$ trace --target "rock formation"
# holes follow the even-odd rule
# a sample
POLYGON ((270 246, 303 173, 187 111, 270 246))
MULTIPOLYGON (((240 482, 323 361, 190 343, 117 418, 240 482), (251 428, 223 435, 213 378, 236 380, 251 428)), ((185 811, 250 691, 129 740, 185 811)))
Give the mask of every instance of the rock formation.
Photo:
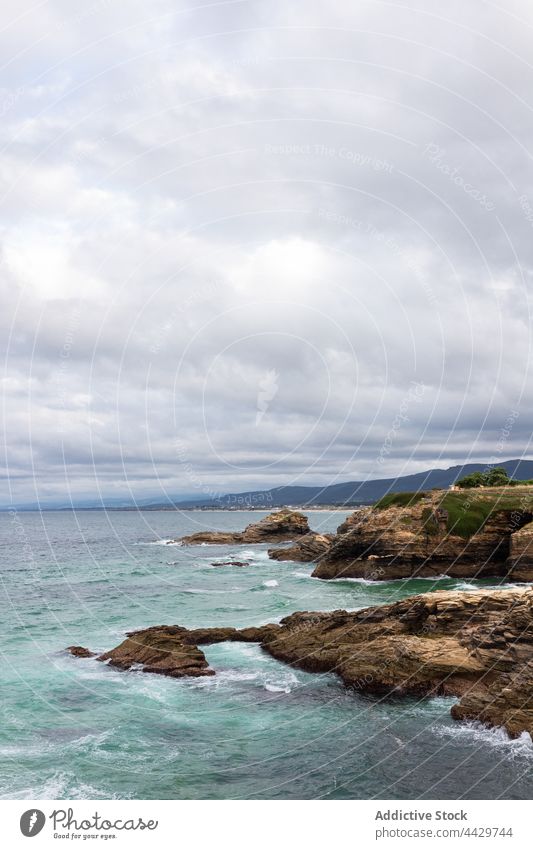
POLYGON ((407 506, 393 504, 383 509, 378 506, 357 511, 341 525, 329 548, 320 556, 313 575, 320 578, 358 577, 385 580, 417 576, 428 577, 442 575, 466 578, 494 576, 520 581, 533 580, 533 524, 529 525, 533 516, 533 488, 527 487, 523 492, 513 488, 510 494, 503 489, 484 490, 473 495, 469 492, 448 494, 441 491, 417 495, 415 502, 407 506), (452 522, 446 508, 448 504, 455 510, 452 522))
POLYGON ((510 576, 513 580, 520 581, 531 581, 533 577, 533 522, 531 522, 511 534, 510 543, 510 551, 508 562, 510 569, 510 576))
POLYGON ((223 628, 187 629, 176 626, 158 626, 130 633, 122 644, 97 658, 124 670, 136 666, 144 671, 178 677, 214 674, 198 646, 225 641, 257 642, 274 657, 295 667, 312 672, 335 672, 345 684, 359 691, 383 694, 447 694, 461 697, 451 711, 455 719, 477 719, 491 725, 502 725, 513 736, 525 731, 533 734, 533 588, 470 591, 441 591, 415 596, 388 605, 351 612, 344 611, 295 613, 274 624, 245 629, 223 628))
POLYGON ((243 568, 248 566, 251 564, 247 561, 233 560, 229 560, 225 561, 215 561, 210 564, 215 567, 234 566, 243 568))
POLYGON ((71 654, 76 657, 87 658, 96 656, 96 653, 91 651, 87 648, 80 646, 75 645, 69 646, 66 650, 71 654))
POLYGON ((310 532, 307 518, 301 513, 289 510, 282 510, 271 513, 260 521, 249 525, 241 532, 219 532, 201 531, 184 537, 179 540, 183 545, 214 544, 250 544, 282 542, 291 541, 310 532))
POLYGON ((303 536, 293 545, 286 547, 280 547, 267 550, 270 558, 278 561, 315 562, 319 557, 327 552, 334 538, 334 534, 320 534, 311 532, 303 536))

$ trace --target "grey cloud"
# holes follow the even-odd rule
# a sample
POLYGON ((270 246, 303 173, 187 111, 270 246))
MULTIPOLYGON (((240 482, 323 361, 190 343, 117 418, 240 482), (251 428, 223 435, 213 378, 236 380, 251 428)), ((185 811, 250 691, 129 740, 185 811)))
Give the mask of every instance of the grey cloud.
POLYGON ((509 410, 520 411, 504 447, 506 457, 527 452, 531 433, 530 351, 533 200, 530 40, 531 12, 518 3, 502 9, 475 2, 393 6, 370 2, 242 2, 195 9, 163 0, 129 3, 127 21, 119 5, 101 0, 75 13, 65 1, 53 0, 19 19, 20 4, 6 6, 8 25, 0 40, 8 62, 0 95, 1 286, 7 370, 3 381, 9 482, 3 502, 50 498, 122 492, 189 494, 204 486, 222 490, 405 473, 467 459, 490 459, 509 410), (409 410, 381 467, 375 460, 414 380, 425 385, 424 395, 409 410))

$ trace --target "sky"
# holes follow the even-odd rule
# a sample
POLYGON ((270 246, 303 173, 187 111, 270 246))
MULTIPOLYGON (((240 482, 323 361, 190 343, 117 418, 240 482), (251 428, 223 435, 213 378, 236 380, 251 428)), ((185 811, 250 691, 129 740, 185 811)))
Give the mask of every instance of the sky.
POLYGON ((466 461, 487 462, 531 455, 531 287, 533 271, 533 10, 529 2, 332 0, 240 0, 189 3, 176 0, 3 1, 0 28, 0 267, 4 452, 0 505, 71 503, 78 499, 199 497, 293 483, 313 485, 400 475, 466 461))

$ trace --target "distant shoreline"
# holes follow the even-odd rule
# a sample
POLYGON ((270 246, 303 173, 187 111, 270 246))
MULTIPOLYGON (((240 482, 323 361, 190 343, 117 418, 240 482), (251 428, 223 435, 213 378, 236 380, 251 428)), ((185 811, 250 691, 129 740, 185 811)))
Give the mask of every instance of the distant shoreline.
POLYGON ((220 507, 199 508, 189 507, 185 508, 173 507, 93 507, 37 508, 0 508, 0 514, 19 513, 39 513, 106 512, 124 512, 128 513, 139 512, 148 512, 183 513, 187 512, 200 513, 222 512, 229 513, 245 513, 276 512, 277 510, 288 509, 305 512, 331 512, 336 511, 347 512, 371 505, 370 503, 360 503, 343 506, 336 505, 328 506, 303 506, 293 505, 261 508, 245 507, 234 508, 220 507))

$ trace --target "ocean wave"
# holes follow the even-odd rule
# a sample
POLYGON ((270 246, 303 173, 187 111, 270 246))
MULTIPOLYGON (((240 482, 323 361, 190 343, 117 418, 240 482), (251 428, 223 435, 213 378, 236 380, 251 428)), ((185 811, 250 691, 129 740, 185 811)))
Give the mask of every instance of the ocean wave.
POLYGON ((237 671, 231 671, 219 673, 221 685, 232 685, 246 683, 254 683, 261 689, 271 693, 280 693, 289 694, 292 690, 299 682, 295 675, 288 674, 278 676, 270 672, 260 670, 252 673, 248 673, 237 671))
POLYGON ((258 644, 253 644, 249 645, 245 644, 234 644, 234 648, 238 648, 239 653, 246 657, 253 658, 255 662, 268 663, 271 659, 260 649, 258 644))
POLYGON ((184 589, 177 591, 181 594, 217 595, 219 594, 223 595, 231 593, 241 593, 245 591, 245 587, 234 587, 230 589, 216 590, 212 589, 190 588, 184 589))
POLYGON ((111 737, 115 735, 115 729, 110 728, 100 732, 94 732, 85 734, 70 741, 67 747, 77 752, 86 752, 91 751, 97 748, 111 737))
POLYGON ((182 546, 182 542, 173 538, 166 538, 164 539, 160 539, 153 541, 142 541, 134 544, 140 546, 182 546))
POLYGON ((56 772, 43 782, 37 775, 34 785, 19 787, 12 787, 9 793, 0 795, 0 799, 73 799, 77 800, 92 799, 108 799, 129 798, 129 794, 121 793, 120 797, 106 790, 100 790, 87 783, 81 782, 72 774, 61 772, 56 772))
MULTIPOLYGON (((243 692, 243 688, 254 687, 268 692, 289 694, 295 687, 302 686, 297 676, 292 670, 282 669, 255 669, 230 668, 223 669, 219 668, 214 676, 210 677, 188 680, 187 684, 191 689, 225 690, 236 695, 243 692)), ((239 647, 239 653, 245 657, 254 657, 255 662, 259 658, 268 663, 268 658, 262 658, 260 649, 256 647, 239 647)))
POLYGON ((524 731, 518 738, 511 738, 504 728, 490 728, 477 721, 465 721, 452 726, 435 726, 433 730, 436 736, 449 738, 462 743, 473 743, 477 745, 487 745, 503 751, 511 758, 518 757, 533 758, 533 741, 529 733, 524 731))
POLYGON ((287 686, 283 686, 272 684, 267 682, 264 686, 268 692, 279 693, 284 692, 282 693, 289 694, 291 691, 291 687, 287 686))
POLYGON ((239 558, 246 558, 253 561, 272 562, 268 555, 268 550, 266 547, 263 549, 245 549, 239 551, 239 558))

